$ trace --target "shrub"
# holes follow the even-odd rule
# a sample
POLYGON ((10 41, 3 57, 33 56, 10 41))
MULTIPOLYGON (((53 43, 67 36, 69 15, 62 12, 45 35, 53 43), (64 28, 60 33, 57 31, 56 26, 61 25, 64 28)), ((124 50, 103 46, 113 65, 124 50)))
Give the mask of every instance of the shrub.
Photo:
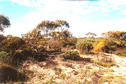
POLYGON ((15 65, 19 65, 23 63, 23 61, 25 61, 28 57, 32 56, 32 52, 26 48, 25 48, 21 50, 16 50, 11 57, 12 61, 12 64, 15 65))
POLYGON ((6 52, 5 51, 1 51, 0 54, 0 60, 3 64, 4 63, 11 65, 19 65, 23 63, 23 61, 25 61, 29 55, 32 55, 30 54, 31 52, 24 49, 25 50, 18 50, 14 51, 12 56, 6 52))
POLYGON ((18 82, 26 82, 24 81, 28 80, 28 78, 25 74, 11 66, 5 65, 0 65, 0 84, 21 84, 18 82), (15 83, 16 82, 18 83, 15 83))
POLYGON ((77 38, 73 37, 71 37, 67 39, 66 44, 67 48, 75 49, 76 48, 77 38))
POLYGON ((11 38, 3 40, 0 44, 1 49, 8 52, 14 50, 16 50, 22 47, 23 47, 23 46, 25 43, 21 38, 17 37, 11 37, 11 38))
POLYGON ((76 60, 80 59, 80 55, 79 54, 77 51, 68 51, 60 55, 62 56, 66 59, 76 60))
POLYGON ((43 47, 42 48, 46 46, 47 46, 47 40, 45 39, 40 39, 37 43, 37 47, 39 48, 43 47))
POLYGON ((22 38, 16 37, 10 37, 4 40, 0 43, 1 50, 8 52, 8 59, 9 57, 8 61, 9 59, 8 63, 12 65, 19 65, 20 64, 27 59, 28 56, 32 54, 29 53, 32 53, 28 47, 25 43, 24 40, 20 39, 22 38))
POLYGON ((33 58, 32 56, 33 60, 39 61, 43 61, 47 59, 46 58, 50 55, 48 55, 48 52, 44 51, 45 52, 37 52, 33 53, 33 58))
POLYGON ((115 62, 108 63, 96 61, 94 61, 95 64, 105 67, 110 67, 115 66, 115 62))
POLYGON ((7 52, 3 51, 1 51, 0 54, 0 61, 4 63, 8 63, 6 62, 10 61, 10 57, 7 52))
POLYGON ((93 46, 93 50, 91 51, 96 52, 101 52, 99 51, 107 52, 114 51, 117 47, 118 44, 116 43, 114 39, 109 39, 111 38, 107 39, 104 39, 100 41, 96 41, 93 46))
POLYGON ((102 41, 96 41, 93 45, 93 50, 91 51, 95 52, 99 52, 104 50, 103 49, 105 46, 105 40, 100 40, 102 41))
POLYGON ((4 35, 0 34, 0 43, 3 39, 4 41, 6 38, 4 35))
POLYGON ((62 45, 63 45, 61 41, 52 39, 51 38, 48 42, 48 44, 49 48, 54 50, 55 51, 61 51, 62 45))
POLYGON ((69 43, 72 44, 76 44, 77 40, 77 38, 73 37, 69 37, 71 38, 68 38, 69 43))
POLYGON ((113 40, 115 39, 105 39, 105 47, 102 49, 106 52, 110 52, 111 50, 111 52, 115 50, 117 47, 117 43, 113 40))
POLYGON ((11 49, 12 49, 16 50, 22 47, 25 43, 21 38, 17 37, 13 37, 8 40, 9 41, 8 44, 8 48, 11 49))
POLYGON ((96 41, 92 39, 81 39, 77 41, 76 47, 80 52, 81 53, 90 53, 93 48, 93 43, 96 41))
POLYGON ((105 32, 101 34, 106 38, 107 38, 111 39, 109 38, 113 39, 114 39, 114 40, 118 45, 118 47, 122 48, 126 46, 125 43, 126 45, 126 32, 124 31, 107 31, 109 32, 105 32))

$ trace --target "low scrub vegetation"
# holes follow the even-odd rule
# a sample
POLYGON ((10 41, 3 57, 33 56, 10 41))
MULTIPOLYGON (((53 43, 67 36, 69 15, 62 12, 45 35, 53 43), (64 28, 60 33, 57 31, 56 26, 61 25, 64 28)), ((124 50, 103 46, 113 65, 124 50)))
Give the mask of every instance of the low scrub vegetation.
POLYGON ((2 63, 6 63, 9 62, 9 59, 11 62, 10 57, 7 52, 3 51, 1 51, 0 54, 0 60, 2 63))
POLYGON ((97 61, 94 61, 95 64, 105 67, 111 67, 117 65, 113 62, 107 63, 105 62, 103 62, 99 61, 101 62, 97 61))
POLYGON ((76 47, 80 52, 81 53, 86 53, 86 54, 90 53, 93 48, 93 43, 96 41, 93 39, 81 39, 77 41, 76 47))
POLYGON ((81 59, 80 58, 80 56, 78 52, 76 51, 71 51, 73 50, 69 51, 68 51, 60 55, 62 56, 66 59, 77 60, 81 59))
MULTIPOLYGON (((68 84, 74 81, 72 80, 77 80, 73 83, 81 84, 101 84, 100 78, 104 77, 103 76, 104 71, 100 72, 100 67, 103 66, 106 70, 106 68, 111 67, 115 65, 115 62, 110 58, 112 57, 107 57, 104 53, 111 53, 111 56, 112 56, 113 53, 122 56, 126 56, 126 51, 125 53, 126 47, 126 32, 122 31, 111 31, 103 33, 103 37, 101 38, 95 38, 96 34, 90 32, 85 35, 89 36, 81 39, 74 37, 68 29, 70 27, 68 22, 64 20, 59 20, 53 21, 45 20, 47 21, 43 21, 35 27, 32 31, 25 34, 21 37, 17 37, 9 35, 8 36, 0 35, 0 64, 3 64, 8 65, 6 66, 0 65, 0 84, 1 82, 6 82, 1 80, 13 81, 20 79, 23 77, 27 77, 25 75, 19 72, 19 74, 17 69, 24 69, 24 73, 26 69, 32 70, 39 70, 37 65, 41 65, 40 69, 38 77, 37 75, 38 80, 40 77, 42 82, 42 79, 46 79, 48 80, 43 83, 48 83, 50 84, 55 83, 56 78, 63 80, 61 81, 66 80, 61 83, 68 84), (96 71, 92 71, 95 66, 93 65, 97 65, 97 69, 96 71), (51 66, 45 68, 45 65, 46 66, 50 65, 48 64, 53 65, 53 68, 50 68, 51 66), (32 61, 33 63, 31 66, 26 65, 32 61), (79 55, 84 55, 84 53, 87 57, 84 58, 79 55), (58 59, 66 59, 63 61, 64 60, 57 61, 58 57, 60 58, 58 59), (47 74, 48 70, 53 72, 53 74, 51 73, 47 74), (56 69, 58 71, 56 76, 54 69, 55 70, 56 69), (85 66, 86 63, 92 66, 88 67, 90 66, 85 66), (17 77, 17 74, 22 76, 20 78, 17 77), (67 58, 70 63, 69 64, 66 60, 67 58), (38 63, 39 64, 36 64, 33 68, 34 63, 38 63), (7 76, 10 77, 11 80, 8 79, 7 76), (65 72, 65 69, 68 71, 69 72, 65 72), (91 62, 93 58, 94 62, 91 62), (57 66, 61 68, 61 69, 57 68, 57 66), (88 58, 87 54, 90 55, 88 58), (75 63, 74 66, 71 64, 75 63), (80 60, 83 59, 82 61, 77 61, 80 60), (121 51, 124 49, 124 52, 121 51), (5 76, 2 74, 5 73, 5 76), (73 75, 73 78, 70 76, 73 75), (8 66, 12 66, 10 67, 6 67, 8 66), (45 69, 45 73, 43 73, 44 71, 45 69), (66 82, 67 79, 68 82, 66 82), (62 64, 57 64, 60 63, 62 64), (67 69, 66 67, 67 64, 67 69), (82 68, 85 67, 84 69, 82 68)), ((7 24, 3 23, 5 24, 0 23, 0 31, 3 31, 4 27, 4 24, 7 28, 10 24, 9 20, 4 18, 6 20, 7 24)), ((108 81, 108 79, 103 79, 104 81, 108 81)), ((33 73, 36 75, 37 71, 33 73)), ((1 17, 3 18, 4 17, 0 15, 0 19, 1 17)), ((40 84, 43 82, 39 83, 40 84)))
POLYGON ((95 42, 93 47, 93 51, 96 52, 108 52, 106 53, 110 52, 115 51, 117 47, 117 45, 115 41, 113 40, 115 39, 103 39, 99 41, 97 41, 95 42))
POLYGON ((121 56, 126 57, 126 52, 119 52, 115 54, 121 56))
POLYGON ((20 72, 16 69, 10 66, 6 65, 0 65, 0 83, 4 84, 3 83, 13 84, 15 82, 19 82, 17 83, 21 82, 25 82, 28 78, 26 75, 21 72, 20 72), (14 82, 13 83, 13 81, 14 81, 14 82))

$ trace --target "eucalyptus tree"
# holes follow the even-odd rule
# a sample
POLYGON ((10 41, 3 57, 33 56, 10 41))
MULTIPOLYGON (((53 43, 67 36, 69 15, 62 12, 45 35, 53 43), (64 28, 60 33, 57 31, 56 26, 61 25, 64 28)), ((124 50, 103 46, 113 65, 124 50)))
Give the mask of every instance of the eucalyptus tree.
POLYGON ((43 30, 41 31, 45 34, 48 34, 52 32, 62 32, 67 28, 69 28, 69 23, 67 21, 63 20, 59 20, 53 21, 52 21, 47 20, 43 21, 39 24, 37 26, 38 29, 43 30))
POLYGON ((126 32, 124 31, 110 31, 102 33, 103 36, 108 39, 112 39, 117 43, 119 47, 125 47, 126 45, 126 32))
POLYGON ((95 33, 89 32, 84 35, 87 35, 89 37, 93 37, 97 36, 95 33))
POLYGON ((50 39, 50 41, 54 41, 55 42, 51 42, 55 45, 55 44, 58 45, 58 44, 57 42, 61 43, 61 40, 64 40, 65 37, 70 37, 69 33, 70 34, 67 30, 69 27, 69 23, 67 21, 61 20, 52 21, 48 20, 44 20, 46 21, 43 21, 37 25, 37 27, 35 28, 30 32, 24 35, 23 38, 31 50, 32 50, 38 53, 42 53, 40 52, 43 51, 48 50, 49 46, 48 44, 50 39))
POLYGON ((1 31, 5 30, 3 29, 6 28, 10 26, 10 23, 9 18, 3 15, 0 15, 0 31, 1 31))

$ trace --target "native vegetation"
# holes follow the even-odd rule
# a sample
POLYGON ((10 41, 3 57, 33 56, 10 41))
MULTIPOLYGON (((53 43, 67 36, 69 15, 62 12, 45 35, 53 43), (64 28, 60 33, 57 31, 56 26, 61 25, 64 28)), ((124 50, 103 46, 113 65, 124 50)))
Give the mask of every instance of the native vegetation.
MULTIPOLYGON (((23 77, 30 78, 34 75, 39 78, 41 79, 42 78, 48 81, 40 81, 40 79, 38 84, 42 83, 47 84, 53 84, 57 83, 56 80, 56 75, 59 80, 62 80, 59 84, 62 82, 67 83, 75 83, 71 80, 75 80, 76 84, 101 84, 104 82, 110 82, 110 81, 115 83, 115 80, 109 79, 109 76, 102 75, 105 73, 110 73, 110 71, 112 75, 112 71, 108 68, 116 65, 111 55, 115 54, 126 57, 126 32, 124 31, 111 31, 103 33, 102 32, 103 37, 102 38, 98 37, 94 37, 96 36, 96 34, 91 32, 87 33, 87 37, 83 38, 78 38, 74 37, 70 31, 69 32, 70 25, 67 21, 63 20, 59 20, 53 21, 45 20, 38 24, 32 31, 25 34, 20 37, 16 37, 11 35, 5 36, 1 34, 0 37, 0 76, 2 72, 7 73, 2 70, 12 71, 12 73, 15 72, 21 75, 23 74, 23 77), (33 67, 30 68, 30 63, 37 63, 41 65, 42 67, 43 72, 41 71, 36 71, 42 74, 39 74, 34 72, 30 72, 33 70, 34 71, 33 67), (88 66, 90 65, 85 65, 82 63, 87 63, 91 64, 94 68, 94 69, 88 66), (45 71, 51 70, 53 74, 48 73, 44 73, 44 69, 45 71), (66 69, 67 72, 67 70, 69 66, 72 70, 65 73, 65 69, 66 69), (105 70, 104 70, 99 67, 107 67, 105 70), (67 74, 71 74, 73 77, 72 79, 70 75, 67 74), (24 72, 19 70, 24 69, 24 72), (28 69, 28 64, 30 70, 26 70, 28 69), (100 66, 98 67, 94 66, 96 65, 100 66), (63 81, 64 79, 68 81, 63 81), (63 69, 64 66, 66 68, 64 69, 63 69), (60 63, 62 64, 57 64, 60 63), (27 68, 24 67, 26 66, 27 68)), ((3 15, 0 15, 0 31, 2 32, 5 28, 10 26, 10 22, 8 18, 3 15)), ((9 75, 10 79, 5 77, 5 79, 1 79, 1 76, 0 79, 0 83, 6 83, 4 82, 10 83, 14 81, 15 79, 10 72, 9 75)), ((116 79, 114 74, 113 79, 116 79)), ((119 76, 116 78, 119 79, 119 76)), ((124 78, 121 75, 122 79, 124 78)), ((41 67, 35 66, 39 68, 41 67)), ((38 80, 33 80, 36 81, 38 80)))

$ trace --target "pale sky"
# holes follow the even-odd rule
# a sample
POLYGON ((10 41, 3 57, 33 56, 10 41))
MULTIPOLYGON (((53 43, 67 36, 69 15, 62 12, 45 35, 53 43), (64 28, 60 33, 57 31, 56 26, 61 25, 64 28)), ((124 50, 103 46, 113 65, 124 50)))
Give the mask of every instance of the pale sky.
POLYGON ((126 31, 126 0, 0 0, 0 14, 4 14, 4 15, 9 17, 11 24, 10 28, 7 28, 4 33, 4 34, 8 35, 9 34, 16 36, 21 36, 19 35, 24 34, 30 31, 38 25, 41 21, 46 20, 58 20, 56 19, 66 20, 70 25, 70 30, 74 36, 81 37, 82 37, 88 32, 92 32, 98 34, 109 31, 114 31, 118 30, 122 31, 126 31))

